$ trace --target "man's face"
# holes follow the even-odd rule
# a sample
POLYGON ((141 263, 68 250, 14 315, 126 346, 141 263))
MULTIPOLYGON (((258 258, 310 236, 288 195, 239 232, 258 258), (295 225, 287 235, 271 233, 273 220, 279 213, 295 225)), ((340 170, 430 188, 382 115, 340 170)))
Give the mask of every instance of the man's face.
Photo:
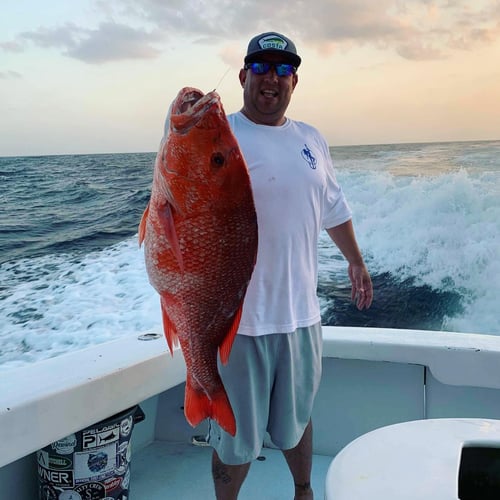
MULTIPOLYGON (((273 65, 268 72, 262 75, 254 74, 251 69, 244 69, 240 70, 239 78, 244 90, 244 101, 243 112, 250 119, 256 123, 275 126, 284 123, 284 116, 287 108, 290 102, 293 91, 298 81, 298 77, 296 73, 286 76, 278 76, 273 65)), ((274 54, 270 53, 261 56, 257 62, 276 64, 274 63, 287 63, 280 54, 274 54)))

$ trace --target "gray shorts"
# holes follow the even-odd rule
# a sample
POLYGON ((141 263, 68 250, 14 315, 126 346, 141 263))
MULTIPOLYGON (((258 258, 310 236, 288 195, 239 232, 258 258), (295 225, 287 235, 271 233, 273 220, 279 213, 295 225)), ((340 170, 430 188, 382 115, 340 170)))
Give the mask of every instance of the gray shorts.
POLYGON ((209 427, 209 443, 217 452, 222 462, 229 465, 236 465, 250 462, 259 456, 267 431, 274 445, 283 450, 291 449, 298 444, 310 419, 314 400, 321 376, 322 338, 320 323, 309 327, 299 328, 291 334, 273 334, 254 337, 242 335, 236 336, 228 362, 226 366, 219 363, 219 370, 235 415, 237 431, 234 438, 222 429, 215 421, 211 420, 209 427))

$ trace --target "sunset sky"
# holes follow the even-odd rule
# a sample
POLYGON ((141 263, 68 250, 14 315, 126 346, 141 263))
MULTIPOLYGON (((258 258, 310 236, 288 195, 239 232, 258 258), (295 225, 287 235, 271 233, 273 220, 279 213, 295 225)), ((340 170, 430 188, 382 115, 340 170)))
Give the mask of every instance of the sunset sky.
POLYGON ((317 125, 331 145, 500 139, 500 0, 310 0, 251 0, 244 2, 229 0, 2 0, 0 22, 0 156, 78 153, 131 152, 156 151, 168 107, 180 88, 193 85, 206 92, 217 88, 227 113, 241 108, 242 92, 237 76, 250 37, 263 31, 278 30, 293 39, 303 60, 288 116, 317 125))

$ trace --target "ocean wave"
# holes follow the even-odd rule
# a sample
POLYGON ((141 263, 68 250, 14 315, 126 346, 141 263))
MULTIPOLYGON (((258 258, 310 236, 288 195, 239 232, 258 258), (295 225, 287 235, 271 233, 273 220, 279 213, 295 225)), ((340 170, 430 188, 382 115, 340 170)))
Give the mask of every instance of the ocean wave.
MULTIPOLYGON (((329 324, 448 330, 473 333, 500 334, 497 298, 500 292, 500 143, 474 144, 370 146, 333 149, 338 178, 353 210, 356 234, 374 281, 375 297, 371 310, 360 312, 351 304, 346 262, 325 233, 319 241, 319 293, 324 323, 329 324)), ((6 176, 2 201, 7 208, 0 217, 0 368, 16 366, 126 335, 151 330, 162 331, 158 296, 148 282, 136 234, 139 221, 149 198, 154 153, 130 155, 101 155, 0 159, 0 171, 6 176), (57 190, 66 185, 66 195, 57 190)))

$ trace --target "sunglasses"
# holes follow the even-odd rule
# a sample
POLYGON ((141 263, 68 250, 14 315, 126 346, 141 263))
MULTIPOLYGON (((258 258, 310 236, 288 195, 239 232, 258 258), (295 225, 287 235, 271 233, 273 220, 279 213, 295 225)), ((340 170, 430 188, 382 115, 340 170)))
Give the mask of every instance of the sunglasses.
POLYGON ((268 73, 273 66, 276 73, 279 77, 290 76, 296 72, 297 68, 290 64, 282 63, 275 63, 255 62, 245 64, 244 69, 250 69, 254 75, 264 75, 268 73))

